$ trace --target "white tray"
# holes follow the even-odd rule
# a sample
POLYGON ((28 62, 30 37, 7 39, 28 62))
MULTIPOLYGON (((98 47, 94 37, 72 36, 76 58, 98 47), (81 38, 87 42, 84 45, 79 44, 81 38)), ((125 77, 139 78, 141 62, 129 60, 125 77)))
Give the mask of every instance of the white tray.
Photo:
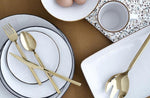
MULTIPOLYGON (((84 60, 81 65, 82 69, 82 70, 90 88, 95 98, 109 98, 110 92, 108 93, 105 92, 105 84, 110 77, 115 74, 122 72, 124 72, 127 68, 137 52, 148 35, 150 31, 150 26, 147 27, 137 32, 128 37, 125 38, 101 50, 84 60)), ((133 67, 129 73, 129 75, 130 87, 128 93, 125 98, 144 98, 149 96, 150 94, 150 84, 149 86, 150 80, 150 42, 146 47, 141 55, 138 59, 133 67)))

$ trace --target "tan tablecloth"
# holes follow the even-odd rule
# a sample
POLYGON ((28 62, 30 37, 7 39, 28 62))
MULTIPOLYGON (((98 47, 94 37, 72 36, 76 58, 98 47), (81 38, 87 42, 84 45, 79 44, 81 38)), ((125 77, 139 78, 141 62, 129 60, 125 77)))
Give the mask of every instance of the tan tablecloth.
POLYGON ((112 42, 110 41, 90 24, 85 20, 83 20, 75 22, 67 22, 61 21, 53 17, 46 11, 42 5, 40 0, 0 0, 0 19, 1 19, 10 15, 19 14, 31 14, 39 16, 49 21, 54 24, 66 35, 70 42, 74 52, 75 58, 75 70, 74 77, 73 79, 78 81, 82 83, 82 86, 80 87, 72 85, 71 84, 69 88, 67 91, 64 95, 63 98, 92 98, 93 96, 89 88, 81 70, 81 62, 86 58, 99 50, 111 44, 112 42))

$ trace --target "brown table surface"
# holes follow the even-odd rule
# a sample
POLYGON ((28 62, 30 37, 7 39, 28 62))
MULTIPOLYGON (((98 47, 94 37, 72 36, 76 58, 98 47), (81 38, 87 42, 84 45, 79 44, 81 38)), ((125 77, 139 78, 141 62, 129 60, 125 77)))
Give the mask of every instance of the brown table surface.
POLYGON ((1 19, 10 15, 21 14, 31 14, 39 16, 47 20, 58 27, 66 36, 70 42, 74 52, 75 58, 75 71, 73 79, 78 81, 82 83, 82 86, 80 87, 76 86, 71 84, 69 88, 65 94, 64 94, 63 98, 93 98, 93 96, 91 92, 85 79, 81 70, 81 62, 86 58, 96 52, 111 44, 112 42, 110 41, 102 34, 84 19, 76 22, 65 22, 57 19, 51 16, 44 8, 40 0, 0 0, 0 19, 1 19))

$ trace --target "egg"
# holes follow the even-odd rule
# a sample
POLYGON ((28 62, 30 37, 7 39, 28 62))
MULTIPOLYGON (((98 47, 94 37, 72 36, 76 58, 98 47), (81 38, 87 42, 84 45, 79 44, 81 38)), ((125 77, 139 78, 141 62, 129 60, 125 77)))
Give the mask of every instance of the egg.
POLYGON ((74 0, 77 4, 81 5, 85 3, 87 1, 85 0, 74 0))
POLYGON ((56 0, 56 1, 60 6, 64 7, 68 7, 72 6, 73 2, 73 0, 56 0))

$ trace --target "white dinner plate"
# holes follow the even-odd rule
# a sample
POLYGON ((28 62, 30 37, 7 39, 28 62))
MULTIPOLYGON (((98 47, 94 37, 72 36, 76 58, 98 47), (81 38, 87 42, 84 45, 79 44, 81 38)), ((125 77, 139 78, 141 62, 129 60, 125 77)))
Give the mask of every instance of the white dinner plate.
MULTIPOLYGON (((150 26, 149 26, 121 40, 101 50, 84 60, 81 65, 82 69, 82 70, 90 88, 95 98, 109 98, 110 92, 108 93, 105 92, 105 84, 109 78, 113 75, 126 71, 130 63, 141 46, 147 37, 150 32, 150 26)), ((129 90, 125 98, 145 98, 149 96, 150 94, 150 84, 149 86, 150 80, 150 43, 148 43, 148 44, 142 53, 139 57, 131 70, 128 75, 129 77, 130 85, 129 90)), ((116 97, 114 98, 117 98, 117 94, 116 97)))
MULTIPOLYGON (((21 30, 21 29, 33 26, 40 26, 48 28, 52 30, 53 30, 64 39, 68 46, 70 50, 72 57, 72 72, 70 74, 70 78, 74 77, 73 76, 74 70, 74 58, 73 54, 72 49, 67 39, 63 33, 53 25, 47 21, 39 17, 32 15, 22 14, 18 14, 20 15, 13 15, 0 20, 0 25, 1 27, 5 24, 10 23, 15 29, 17 31, 21 30)), ((0 72, 0 81, 1 79, 0 86, 0 96, 4 98, 16 98, 15 96, 22 97, 23 96, 18 95, 17 92, 13 91, 7 84, 5 80, 4 81, 3 76, 0 72), (12 95, 16 95, 14 96, 12 95)), ((55 98, 55 97, 59 98, 65 93, 68 88, 70 83, 68 81, 61 90, 61 93, 59 94, 55 94, 49 97, 55 98)), ((8 38, 7 37, 4 33, 1 33, 0 40, 1 38, 0 47, 1 49, 2 47, 5 43, 8 38)), ((0 32, 3 32, 2 27, 1 29, 0 27, 0 32)))
MULTIPOLYGON (((19 63, 14 63, 14 65, 14 67, 16 66, 17 68, 20 64, 20 66, 25 69, 23 70, 27 69, 27 65, 25 68, 23 64, 14 58, 9 54, 7 53, 7 51, 8 47, 10 43, 6 43, 6 47, 4 47, 1 58, 1 70, 4 78, 8 85, 16 92, 23 96, 28 97, 35 98, 40 97, 47 97, 52 95, 56 93, 56 91, 52 85, 49 81, 47 81, 43 83, 39 86, 38 84, 34 85, 30 85, 22 82, 15 78, 9 70, 7 66, 5 61, 6 57, 6 55, 8 58, 6 59, 11 60, 8 64, 9 64, 8 67, 12 62, 17 62, 19 63), (15 65, 15 64, 19 64, 17 65, 15 65), (8 57, 7 55, 8 54, 8 57)), ((41 42, 42 40, 38 39, 42 37, 42 35, 39 36, 41 37, 37 37, 38 34, 37 32, 42 32, 46 34, 53 39, 56 43, 60 52, 60 63, 58 68, 56 72, 57 73, 69 78, 72 68, 72 57, 69 49, 67 44, 66 43, 63 38, 53 31, 45 28, 39 27, 33 27, 25 29, 19 31, 19 33, 23 31, 30 32, 35 31, 37 34, 30 33, 35 36, 32 37, 36 37, 38 44, 40 40, 41 42)), ((67 82, 57 77, 53 76, 52 78, 55 82, 59 89, 61 89, 65 84, 67 82)), ((42 62, 44 63, 47 62, 47 64, 47 65, 52 63, 53 62, 48 62, 47 61, 44 60, 47 55, 42 55, 45 54, 46 53, 40 52, 43 50, 38 50, 41 48, 37 48, 37 49, 37 53, 39 53, 39 55, 45 56, 40 59, 43 60, 46 62, 42 62)), ((8 52, 11 52, 16 53, 18 52, 14 50, 9 48, 8 52)), ((36 60, 31 57, 29 59, 30 61, 31 59, 34 63, 35 61, 36 60)), ((38 75, 43 72, 39 71, 41 72, 36 72, 39 73, 38 75)), ((22 75, 26 74, 24 73, 20 74, 22 75)), ((29 55, 26 57, 31 56, 32 55, 30 55, 29 55)), ((24 53, 29 54, 31 53, 26 53, 26 52, 24 53)), ((15 49, 15 46, 11 46, 14 47, 15 49)), ((49 68, 51 67, 46 66, 49 68)), ((52 57, 48 58, 51 59, 51 58, 52 57)), ((47 48, 49 47, 44 47, 47 48)), ((53 50, 52 52, 54 52, 53 50)), ((11 66, 13 66, 12 64, 11 66)), ((19 67, 20 69, 21 67, 19 67)), ((46 37, 45 38, 46 40, 46 37)), ((55 56, 54 57, 55 59, 55 56)), ((55 65, 55 62, 54 63, 55 65)))
POLYGON ((45 8, 50 14, 59 19, 65 21, 76 21, 84 18, 90 14, 95 8, 98 3, 99 2, 101 1, 99 0, 86 0, 86 3, 82 5, 77 5, 79 4, 73 3, 74 4, 70 7, 62 7, 56 3, 56 0, 41 0, 42 3, 45 8))

